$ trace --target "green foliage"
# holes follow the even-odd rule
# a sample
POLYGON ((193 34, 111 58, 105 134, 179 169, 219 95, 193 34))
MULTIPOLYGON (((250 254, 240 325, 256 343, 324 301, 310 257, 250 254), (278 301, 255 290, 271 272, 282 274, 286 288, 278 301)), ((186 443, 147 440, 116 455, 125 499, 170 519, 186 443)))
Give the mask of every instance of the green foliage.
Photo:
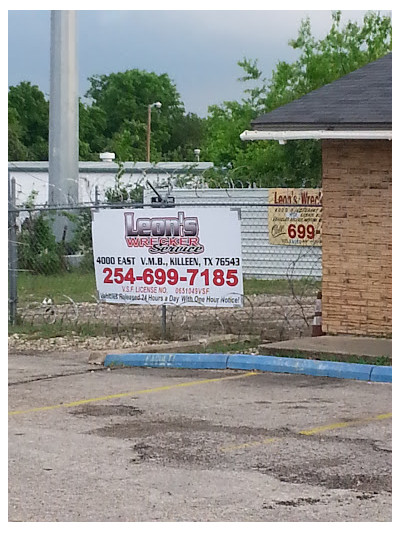
POLYGON ((79 105, 79 152, 80 160, 84 160, 89 161, 98 159, 99 155, 107 145, 107 141, 104 132, 106 120, 104 111, 99 108, 95 105, 90 106, 83 104, 80 100, 79 105))
POLYGON ((266 112, 283 105, 333 81, 377 59, 390 52, 392 48, 392 29, 390 17, 382 16, 378 13, 369 12, 365 15, 362 26, 350 21, 341 28, 341 11, 332 12, 332 25, 326 36, 322 39, 318 40, 313 37, 309 17, 302 21, 297 38, 288 42, 293 49, 301 51, 299 59, 291 64, 284 62, 279 62, 273 72, 264 95, 260 97, 266 112))
POLYGON ((35 84, 33 85, 29 82, 21 82, 18 86, 10 87, 8 95, 9 123, 9 132, 11 124, 11 152, 8 157, 24 155, 26 160, 47 160, 48 156, 48 134, 49 106, 44 95, 35 84))
MULTIPOLYGON (((64 250, 62 243, 57 243, 52 228, 52 219, 44 212, 29 213, 29 217, 25 219, 17 236, 18 246, 18 265, 20 269, 27 270, 35 274, 52 274, 64 271, 66 267, 63 256, 64 250)), ((30 207, 31 199, 27 206, 30 207)), ((32 194, 31 198, 35 197, 32 194)))
POLYGON ((137 161, 146 159, 146 134, 148 110, 148 105, 160 100, 162 104, 161 110, 153 109, 151 117, 151 148, 152 160, 157 161, 161 159, 163 153, 167 151, 174 123, 184 115, 184 108, 175 86, 167 74, 158 75, 154 73, 134 69, 123 72, 106 75, 94 76, 89 79, 91 85, 86 95, 92 101, 92 105, 102 112, 104 121, 102 130, 107 144, 102 149, 111 149, 116 153, 117 159, 137 161))
POLYGON ((245 57, 242 61, 238 61, 238 65, 245 71, 245 75, 239 78, 238 81, 245 82, 254 82, 257 84, 252 87, 247 87, 243 90, 245 94, 250 96, 247 98, 243 99, 243 103, 249 106, 257 114, 263 110, 261 103, 261 99, 266 90, 267 90, 266 79, 262 77, 262 71, 259 70, 257 60, 250 60, 245 57))
MULTIPOLYGON (((119 161, 142 161, 146 159, 146 149, 148 106, 156 101, 162 101, 161 110, 152 109, 151 118, 151 161, 172 160, 193 160, 193 149, 200 146, 204 132, 204 120, 192 113, 186 114, 178 92, 167 74, 156 74, 135 69, 123 72, 91 77, 89 80, 91 85, 86 95, 88 100, 79 102, 79 156, 82 161, 98 160, 99 153, 105 151, 113 151, 119 161)), ((44 95, 39 89, 28 82, 24 82, 15 87, 10 87, 8 96, 9 104, 9 160, 48 160, 48 132, 49 106, 44 95)))
MULTIPOLYGON (((127 335, 132 335, 132 328, 131 324, 118 324, 118 326, 111 324, 107 321, 77 322, 73 323, 63 320, 63 314, 53 323, 40 323, 36 324, 25 321, 21 324, 15 326, 10 325, 8 329, 9 335, 17 334, 22 335, 27 339, 31 340, 40 339, 48 339, 60 337, 72 337, 75 342, 78 335, 83 341, 88 338, 95 342, 97 337, 111 337, 127 335)), ((59 303, 66 304, 65 298, 59 303)), ((93 303, 93 298, 90 299, 91 303, 93 303)))
MULTIPOLYGON (((227 101, 220 105, 210 105, 206 120, 192 113, 186 114, 177 88, 167 74, 157 74, 136 69, 91 77, 85 102, 79 102, 79 152, 81 160, 98 160, 99 152, 110 151, 115 153, 118 161, 142 161, 146 159, 147 118, 148 106, 158 100, 163 104, 160 110, 153 108, 151 114, 151 158, 154 162, 170 160, 194 161, 194 148, 201 148, 201 159, 215 162, 216 169, 209 173, 211 183, 255 183, 259 186, 319 186, 321 179, 321 147, 319 142, 312 141, 290 142, 283 147, 274 142, 242 142, 238 136, 245 130, 251 128, 251 121, 256 117, 294 100, 388 53, 392 47, 392 18, 368 11, 361 25, 350 21, 343 25, 340 10, 332 13, 332 26, 323 38, 318 39, 313 36, 309 17, 302 21, 296 38, 289 41, 289 45, 299 53, 297 60, 291 63, 280 61, 267 79, 254 59, 245 58, 237 62, 244 74, 238 80, 245 85, 243 98, 239 101, 227 101)), ((17 86, 8 88, 8 138, 9 160, 48 160, 48 129, 49 107, 44 95, 36 86, 24 81, 17 86)), ((120 181, 109 194, 109 200, 136 200, 141 194, 141 188, 124 187, 120 181)))
POLYGON ((119 163, 119 170, 115 178, 114 187, 105 190, 105 196, 108 203, 113 204, 124 203, 128 202, 137 203, 143 203, 143 193, 144 187, 139 181, 134 184, 127 184, 123 183, 122 179, 124 172, 124 168, 122 164, 123 163, 119 163))
MULTIPOLYGON (((92 234, 92 216, 90 208, 81 210, 77 213, 64 213, 74 224, 73 240, 66 245, 69 251, 83 255, 79 268, 79 272, 88 272, 94 270, 92 234)), ((134 184, 124 184, 122 180, 124 173, 123 163, 119 163, 119 170, 115 177, 115 185, 105 190, 106 201, 112 205, 129 202, 136 203, 141 203, 143 200, 143 191, 144 187, 139 183, 134 184)))
POLYGON ((27 160, 28 156, 28 150, 21 140, 22 132, 22 127, 19 121, 18 113, 15 109, 11 107, 8 113, 8 154, 9 160, 14 161, 22 161, 27 160))
POLYGON ((258 347, 260 343, 260 336, 254 336, 243 340, 233 341, 221 341, 211 342, 205 345, 200 345, 194 348, 185 348, 185 353, 198 353, 201 349, 201 353, 209 353, 213 354, 218 353, 230 353, 234 354, 253 353, 258 347))
POLYGON ((214 105, 209 107, 205 130, 206 128, 205 140, 202 149, 202 155, 204 159, 212 161, 218 166, 225 166, 234 163, 238 154, 243 150, 243 144, 239 137, 243 130, 248 128, 250 122, 257 114, 247 103, 231 102, 225 102, 220 106, 214 105))
POLYGON ((254 183, 261 187, 282 186, 321 186, 321 146, 319 141, 291 141, 282 147, 276 141, 250 142, 241 142, 238 135, 247 129, 251 129, 251 120, 260 115, 292 101, 388 53, 392 47, 391 18, 369 12, 364 18, 362 26, 350 21, 342 28, 340 11, 332 12, 332 25, 326 36, 319 40, 313 37, 309 18, 302 21, 297 38, 290 41, 290 46, 300 52, 299 59, 291 63, 279 62, 273 72, 270 80, 266 80, 258 66, 257 61, 245 58, 237 63, 245 73, 238 80, 249 85, 244 90, 245 96, 241 102, 224 102, 221 106, 210 106, 206 124, 206 136, 202 147, 205 157, 213 161, 219 168, 208 174, 210 185, 226 182, 248 185, 254 183))
POLYGON ((96 302, 93 297, 96 293, 96 287, 94 269, 90 270, 83 270, 80 268, 67 271, 55 273, 50 275, 40 274, 34 274, 31 272, 20 272, 18 276, 18 289, 19 301, 28 304, 42 302, 44 298, 50 297, 55 304, 66 303, 65 295, 67 295, 73 300, 77 302, 96 302))
POLYGON ((245 150, 238 153, 235 163, 234 181, 243 181, 248 175, 248 180, 260 187, 321 187, 321 145, 319 141, 311 140, 307 141, 291 141, 283 146, 274 141, 249 143, 245 150))
POLYGON ((86 272, 94 270, 92 235, 92 216, 91 211, 88 207, 87 209, 83 209, 77 213, 69 214, 70 219, 74 225, 73 237, 70 243, 68 243, 68 248, 74 253, 80 254, 83 256, 79 265, 79 270, 82 272, 86 272))
POLYGON ((193 161, 194 157, 194 149, 198 149, 202 144, 205 133, 205 120, 192 113, 179 115, 172 124, 170 138, 164 146, 164 152, 162 156, 162 160, 167 161, 193 161))

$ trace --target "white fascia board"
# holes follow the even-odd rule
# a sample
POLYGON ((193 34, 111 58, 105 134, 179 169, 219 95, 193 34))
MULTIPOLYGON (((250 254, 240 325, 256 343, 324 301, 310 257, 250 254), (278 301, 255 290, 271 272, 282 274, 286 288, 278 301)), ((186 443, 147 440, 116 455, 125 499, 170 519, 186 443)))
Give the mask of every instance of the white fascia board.
POLYGON ((287 140, 326 139, 359 139, 361 140, 376 139, 392 140, 392 130, 338 130, 334 131, 328 130, 301 130, 293 131, 257 131, 245 130, 240 136, 241 141, 272 140, 276 140, 284 144, 287 140))

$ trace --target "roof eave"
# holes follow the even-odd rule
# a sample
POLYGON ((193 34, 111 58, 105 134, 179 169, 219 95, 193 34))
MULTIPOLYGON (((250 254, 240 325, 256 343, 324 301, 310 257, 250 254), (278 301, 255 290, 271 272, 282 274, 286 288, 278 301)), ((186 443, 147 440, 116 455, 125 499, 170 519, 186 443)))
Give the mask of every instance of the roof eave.
POLYGON ((373 130, 323 130, 252 130, 245 130, 240 136, 240 140, 245 141, 270 140, 278 140, 281 144, 285 144, 289 140, 304 140, 337 139, 370 140, 377 139, 388 140, 392 140, 392 128, 384 130, 379 129, 373 130))

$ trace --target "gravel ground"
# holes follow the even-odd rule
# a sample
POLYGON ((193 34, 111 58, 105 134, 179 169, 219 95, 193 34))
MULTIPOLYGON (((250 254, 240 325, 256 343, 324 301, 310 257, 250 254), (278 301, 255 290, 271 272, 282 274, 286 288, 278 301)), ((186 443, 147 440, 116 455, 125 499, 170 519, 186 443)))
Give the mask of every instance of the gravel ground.
MULTIPOLYGON (((68 325, 71 331, 69 337, 35 338, 26 334, 14 334, 9 336, 9 349, 19 351, 30 350, 37 351, 81 349, 92 349, 107 350, 132 348, 159 340, 161 333, 161 308, 154 306, 145 306, 80 303, 64 305, 33 305, 19 309, 19 313, 26 324, 53 324, 68 325), (85 337, 78 334, 81 326, 88 324, 103 324, 113 330, 108 336, 85 337)), ((172 340, 195 340, 217 335, 251 335, 259 337, 263 342, 284 340, 310 334, 314 303, 314 298, 303 298, 299 303, 289 296, 274 296, 258 295, 245 299, 244 308, 221 308, 167 307, 167 327, 168 337, 172 340)))
POLYGON ((56 350, 63 352, 74 352, 83 350, 96 351, 106 351, 120 349, 131 349, 151 343, 146 339, 144 335, 131 339, 122 337, 103 337, 99 336, 93 337, 83 337, 76 335, 47 338, 33 339, 28 335, 18 334, 9 335, 8 342, 8 347, 10 352, 17 353, 32 353, 41 352, 45 353, 56 350))

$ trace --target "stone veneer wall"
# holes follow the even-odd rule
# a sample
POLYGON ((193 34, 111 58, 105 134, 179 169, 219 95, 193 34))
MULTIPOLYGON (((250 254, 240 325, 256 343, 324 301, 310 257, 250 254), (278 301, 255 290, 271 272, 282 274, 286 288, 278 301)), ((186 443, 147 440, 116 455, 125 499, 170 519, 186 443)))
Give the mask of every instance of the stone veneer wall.
POLYGON ((391 305, 392 279, 391 245, 392 239, 391 197, 392 161, 392 147, 390 141, 374 140, 361 141, 357 140, 325 140, 322 145, 323 183, 322 250, 322 315, 323 331, 329 334, 348 334, 378 336, 390 336, 392 327, 391 305))

